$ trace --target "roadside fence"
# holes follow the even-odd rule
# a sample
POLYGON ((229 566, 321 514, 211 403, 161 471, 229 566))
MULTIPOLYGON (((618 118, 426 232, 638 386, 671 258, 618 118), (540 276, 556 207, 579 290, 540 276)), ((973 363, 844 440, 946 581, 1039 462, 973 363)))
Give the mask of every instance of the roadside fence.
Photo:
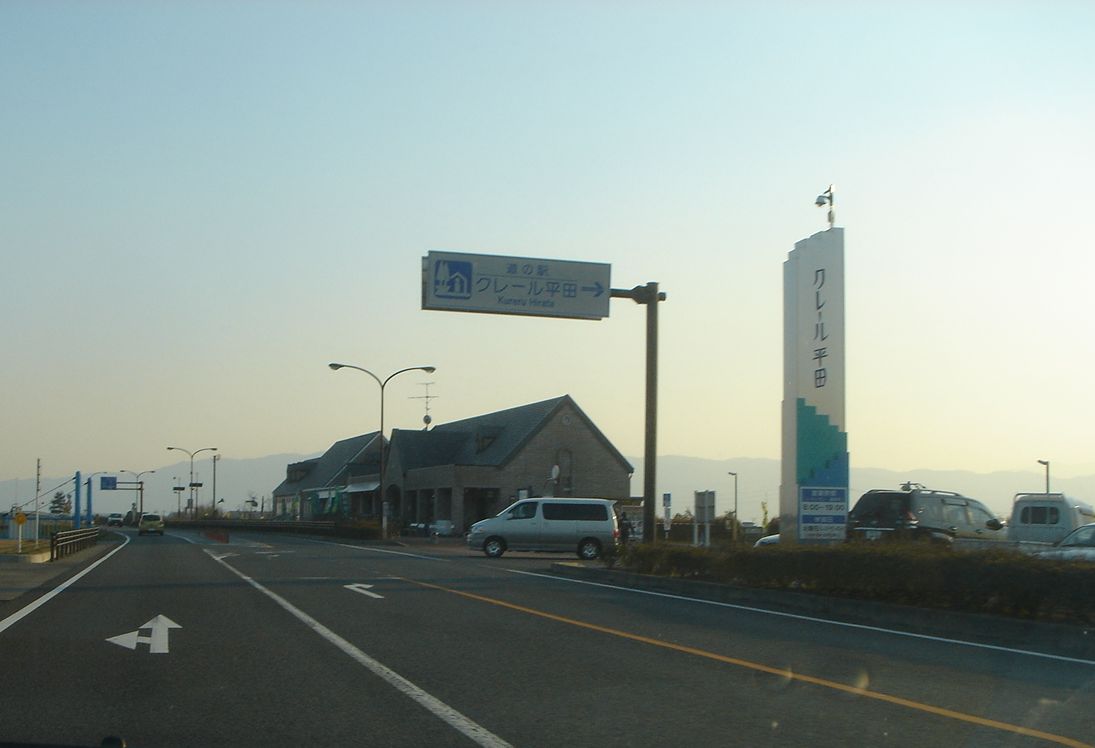
POLYGON ((93 545, 97 542, 100 532, 98 527, 51 533, 50 539, 50 560, 54 561, 93 545))

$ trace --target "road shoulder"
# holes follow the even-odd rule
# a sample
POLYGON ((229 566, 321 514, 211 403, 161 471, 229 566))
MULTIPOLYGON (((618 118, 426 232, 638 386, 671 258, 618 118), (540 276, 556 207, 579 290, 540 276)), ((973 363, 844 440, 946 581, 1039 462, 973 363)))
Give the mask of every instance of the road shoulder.
POLYGON ((0 564, 0 618, 2 618, 6 609, 10 607, 9 603, 25 603, 32 593, 39 591, 44 592, 62 582, 116 547, 122 540, 121 536, 110 533, 103 535, 93 547, 82 550, 58 560, 42 563, 22 563, 12 562, 0 564))

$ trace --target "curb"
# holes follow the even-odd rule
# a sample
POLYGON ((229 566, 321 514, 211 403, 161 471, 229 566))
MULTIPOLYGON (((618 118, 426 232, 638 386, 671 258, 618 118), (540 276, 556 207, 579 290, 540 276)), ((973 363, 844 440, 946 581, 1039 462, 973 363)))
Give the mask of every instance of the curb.
POLYGON ((26 564, 30 563, 35 564, 49 562, 50 558, 50 552, 49 548, 35 552, 29 552, 22 554, 0 554, 0 564, 26 564))
POLYGON ((712 601, 760 608, 788 614, 826 618, 845 623, 890 628, 911 633, 1027 650, 1054 655, 1095 660, 1095 627, 1022 620, 990 615, 921 608, 879 602, 826 597, 801 592, 750 588, 585 566, 578 562, 552 563, 552 570, 560 576, 712 601))

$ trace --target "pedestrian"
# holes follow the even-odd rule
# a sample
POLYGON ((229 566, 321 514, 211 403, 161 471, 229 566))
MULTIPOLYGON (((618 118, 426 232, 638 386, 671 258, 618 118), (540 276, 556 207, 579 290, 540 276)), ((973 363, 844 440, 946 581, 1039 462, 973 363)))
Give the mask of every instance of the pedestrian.
POLYGON ((619 531, 622 544, 626 545, 629 541, 631 530, 631 526, 625 511, 621 514, 619 531))

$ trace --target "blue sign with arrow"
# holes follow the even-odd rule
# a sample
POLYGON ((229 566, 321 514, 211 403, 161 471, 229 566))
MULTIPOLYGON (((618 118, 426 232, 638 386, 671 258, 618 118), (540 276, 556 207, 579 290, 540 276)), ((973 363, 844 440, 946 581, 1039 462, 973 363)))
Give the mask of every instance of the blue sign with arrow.
POLYGON ((585 319, 601 319, 609 315, 611 265, 607 264, 559 260, 432 251, 423 260, 422 309, 585 319))

